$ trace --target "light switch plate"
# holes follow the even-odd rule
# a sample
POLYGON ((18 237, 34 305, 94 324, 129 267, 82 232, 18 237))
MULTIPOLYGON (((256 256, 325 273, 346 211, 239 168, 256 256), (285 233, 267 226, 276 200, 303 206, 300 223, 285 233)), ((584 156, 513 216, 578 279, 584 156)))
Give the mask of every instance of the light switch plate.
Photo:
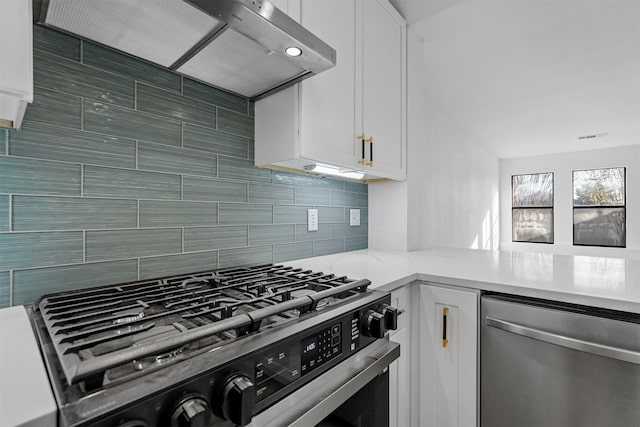
POLYGON ((350 226, 359 226, 360 224, 360 209, 350 209, 350 226))
POLYGON ((317 231, 318 229, 318 209, 308 209, 308 231, 317 231))

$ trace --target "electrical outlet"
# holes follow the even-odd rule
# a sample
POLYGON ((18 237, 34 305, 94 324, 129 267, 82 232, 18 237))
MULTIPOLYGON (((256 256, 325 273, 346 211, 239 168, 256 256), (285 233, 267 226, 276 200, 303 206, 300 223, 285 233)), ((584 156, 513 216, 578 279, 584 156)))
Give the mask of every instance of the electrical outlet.
POLYGON ((308 209, 308 231, 317 231, 318 229, 318 209, 308 209))
POLYGON ((360 224, 360 209, 350 209, 350 226, 359 226, 360 224))

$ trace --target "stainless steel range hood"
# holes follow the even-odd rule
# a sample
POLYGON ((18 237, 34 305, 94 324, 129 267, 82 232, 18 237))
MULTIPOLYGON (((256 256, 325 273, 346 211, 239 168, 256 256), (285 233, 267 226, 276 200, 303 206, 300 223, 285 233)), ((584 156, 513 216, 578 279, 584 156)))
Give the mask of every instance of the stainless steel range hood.
POLYGON ((41 24, 88 39, 171 69, 185 75, 246 97, 256 99, 334 66, 336 62, 336 54, 334 50, 268 1, 260 0, 42 0, 38 20, 41 24), (285 49, 296 46, 301 52, 299 56, 293 57, 286 54, 285 49))

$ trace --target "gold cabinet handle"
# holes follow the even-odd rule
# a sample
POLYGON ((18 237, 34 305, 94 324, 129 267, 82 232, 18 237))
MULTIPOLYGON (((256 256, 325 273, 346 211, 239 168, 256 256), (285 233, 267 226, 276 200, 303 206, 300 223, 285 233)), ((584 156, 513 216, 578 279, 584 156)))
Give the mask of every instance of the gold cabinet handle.
POLYGON ((367 162, 366 163, 367 166, 373 166, 373 137, 370 137, 366 140, 369 144, 369 161, 367 162))
POLYGON ((447 307, 444 307, 442 311, 443 319, 443 323, 442 344, 442 348, 446 348, 448 344, 447 331, 447 323, 448 311, 449 311, 447 307))
POLYGON ((361 157, 358 161, 358 163, 364 165, 366 160, 365 159, 365 140, 366 142, 365 134, 361 134, 357 136, 357 139, 361 140, 361 149, 362 149, 361 153, 361 157))

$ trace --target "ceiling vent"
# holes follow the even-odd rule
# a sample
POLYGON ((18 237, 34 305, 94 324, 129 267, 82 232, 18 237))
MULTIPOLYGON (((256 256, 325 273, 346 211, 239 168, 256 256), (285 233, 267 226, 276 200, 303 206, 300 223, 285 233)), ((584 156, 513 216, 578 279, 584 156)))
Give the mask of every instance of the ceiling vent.
POLYGON ((595 134, 580 136, 577 139, 580 141, 591 140, 593 139, 602 138, 608 135, 608 133, 597 133, 599 134, 595 134))

